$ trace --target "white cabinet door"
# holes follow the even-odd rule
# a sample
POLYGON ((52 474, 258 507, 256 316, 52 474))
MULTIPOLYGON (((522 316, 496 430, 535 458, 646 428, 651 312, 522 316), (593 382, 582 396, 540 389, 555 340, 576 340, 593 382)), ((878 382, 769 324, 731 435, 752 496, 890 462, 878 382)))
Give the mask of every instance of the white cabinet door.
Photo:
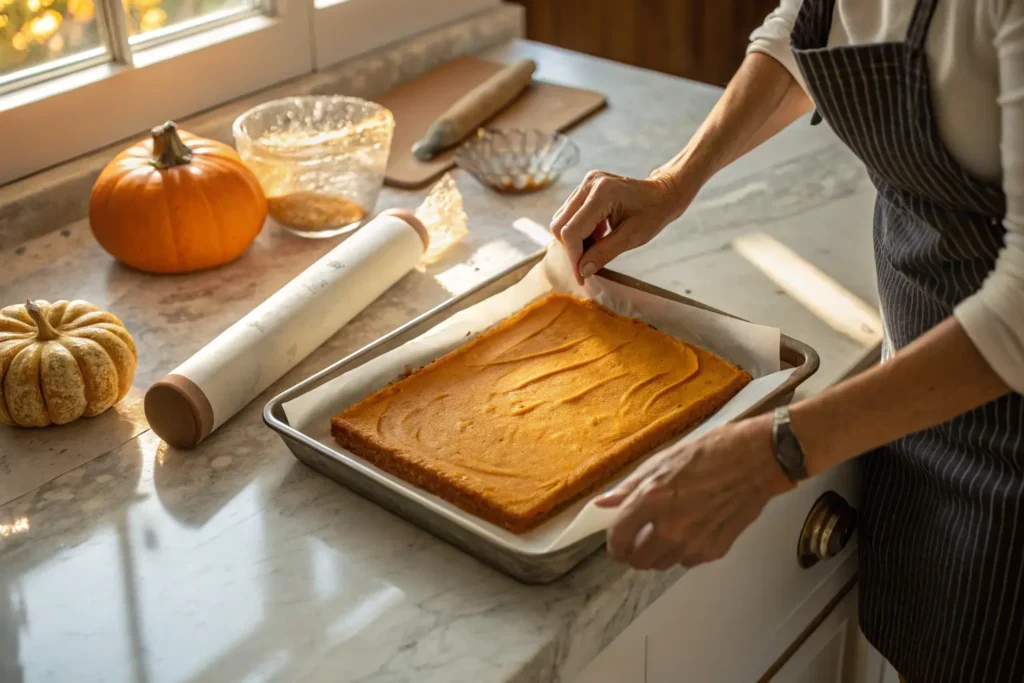
MULTIPOLYGON (((770 680, 770 683, 899 683, 898 675, 879 653, 866 641, 860 632, 857 620, 857 587, 855 586, 829 614, 770 680)), ((573 683, 654 683, 661 680, 680 682, 694 680, 691 672, 677 671, 673 674, 650 665, 649 636, 636 628, 629 628, 587 666, 573 683)), ((721 662, 721 675, 733 668, 721 662)), ((702 672, 696 678, 701 681, 707 672, 702 672)), ((742 652, 735 652, 733 657, 742 657, 742 652)))
POLYGON ((805 570, 798 565, 796 553, 797 541, 809 510, 825 490, 834 490, 856 505, 859 472, 842 466, 771 502, 756 524, 744 532, 725 559, 697 567, 687 573, 633 623, 647 635, 647 683, 748 683, 759 680, 842 590, 856 574, 855 538, 840 556, 805 570))
POLYGON ((838 557, 805 570, 798 565, 796 544, 809 510, 824 491, 834 490, 855 506, 859 500, 859 465, 852 461, 810 481, 769 504, 758 521, 743 533, 725 559, 692 569, 642 613, 598 658, 576 675, 567 669, 567 678, 575 683, 745 683, 759 680, 856 575, 856 538, 838 557))
POLYGON ((857 590, 855 586, 826 617, 775 675, 771 679, 771 683, 880 683, 880 668, 865 643, 860 636, 857 620, 857 590))
POLYGON ((638 628, 628 628, 594 659, 588 665, 579 676, 574 679, 574 683, 644 683, 645 679, 646 636, 638 628))
POLYGON ((898 675, 880 653, 871 646, 860 632, 858 627, 852 642, 848 646, 846 655, 847 661, 847 673, 848 677, 844 683, 899 683, 898 675))

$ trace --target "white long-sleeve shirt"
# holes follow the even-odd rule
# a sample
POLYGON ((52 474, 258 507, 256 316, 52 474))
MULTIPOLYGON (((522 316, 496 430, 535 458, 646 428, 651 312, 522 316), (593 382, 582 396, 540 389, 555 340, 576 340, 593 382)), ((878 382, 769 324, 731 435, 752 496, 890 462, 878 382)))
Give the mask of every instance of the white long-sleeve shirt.
MULTIPOLYGON (((939 0, 924 46, 929 60, 932 95, 939 131, 948 149, 966 170, 989 182, 1001 184, 1007 200, 1005 244, 993 270, 980 290, 958 305, 954 314, 982 355, 1011 388, 1024 394, 1024 0, 939 0)), ((876 43, 904 40, 918 0, 836 0, 828 46, 876 43)), ((790 46, 790 34, 802 0, 782 0, 780 5, 752 35, 748 50, 767 53, 785 66, 801 85, 805 85, 790 46)))

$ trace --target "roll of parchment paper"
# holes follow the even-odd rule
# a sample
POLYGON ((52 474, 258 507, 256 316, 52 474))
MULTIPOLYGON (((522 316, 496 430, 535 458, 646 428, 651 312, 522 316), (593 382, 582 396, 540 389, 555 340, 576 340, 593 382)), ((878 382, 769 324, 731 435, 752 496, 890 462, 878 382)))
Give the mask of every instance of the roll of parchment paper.
POLYGON ((418 264, 428 245, 428 233, 422 222, 408 211, 388 211, 379 215, 150 388, 145 396, 145 414, 154 432, 174 448, 193 448, 326 340, 418 264))

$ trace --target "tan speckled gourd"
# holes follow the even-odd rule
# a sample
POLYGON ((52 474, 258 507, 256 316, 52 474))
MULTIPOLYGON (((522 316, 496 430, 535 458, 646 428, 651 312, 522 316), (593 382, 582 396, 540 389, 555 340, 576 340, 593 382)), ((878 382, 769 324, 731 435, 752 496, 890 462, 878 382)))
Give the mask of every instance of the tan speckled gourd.
POLYGON ((53 424, 66 424, 79 418, 99 415, 125 397, 131 387, 137 364, 137 351, 131 335, 117 317, 86 301, 58 301, 52 304, 42 300, 21 305, 9 306, 0 310, 0 423, 23 427, 43 427, 53 424))

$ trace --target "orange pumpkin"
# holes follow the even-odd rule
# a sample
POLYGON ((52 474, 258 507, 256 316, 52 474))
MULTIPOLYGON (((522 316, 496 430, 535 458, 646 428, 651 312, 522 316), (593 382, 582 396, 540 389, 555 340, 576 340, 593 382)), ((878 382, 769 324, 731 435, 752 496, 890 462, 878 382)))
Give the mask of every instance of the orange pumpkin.
POLYGON ((140 141, 117 155, 100 174, 91 193, 89 212, 90 225, 99 244, 117 259, 139 270, 160 273, 183 273, 215 267, 234 260, 243 254, 261 230, 267 214, 267 202, 258 180, 230 146, 177 130, 172 121, 151 130, 151 138, 140 141))

